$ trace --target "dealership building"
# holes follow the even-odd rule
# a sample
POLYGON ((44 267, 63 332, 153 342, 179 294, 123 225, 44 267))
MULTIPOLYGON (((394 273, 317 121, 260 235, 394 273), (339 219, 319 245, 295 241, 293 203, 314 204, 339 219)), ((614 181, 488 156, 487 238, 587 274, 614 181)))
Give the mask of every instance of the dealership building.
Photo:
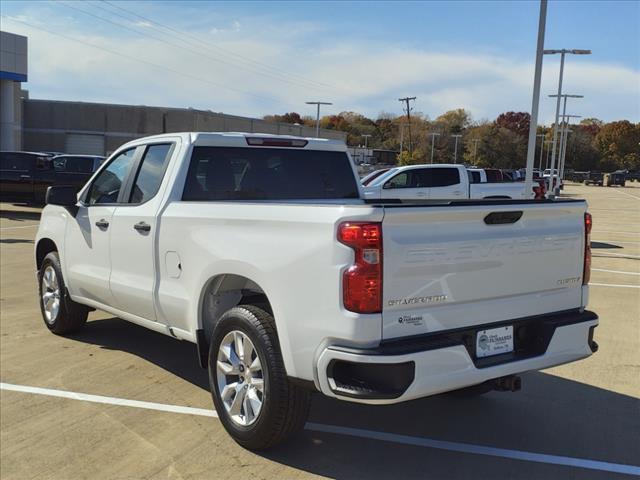
MULTIPOLYGON (((315 128, 306 126, 279 122, 267 122, 263 120, 189 108, 176 108, 31 99, 21 84, 27 81, 27 37, 1 31, 1 66, 0 70, 1 88, 0 116, 2 123, 0 150, 45 151, 84 154, 107 155, 124 143, 137 138, 162 133, 190 131, 227 131, 305 136, 315 137, 315 128)), ((346 133, 321 128, 319 137, 346 141, 346 133)))

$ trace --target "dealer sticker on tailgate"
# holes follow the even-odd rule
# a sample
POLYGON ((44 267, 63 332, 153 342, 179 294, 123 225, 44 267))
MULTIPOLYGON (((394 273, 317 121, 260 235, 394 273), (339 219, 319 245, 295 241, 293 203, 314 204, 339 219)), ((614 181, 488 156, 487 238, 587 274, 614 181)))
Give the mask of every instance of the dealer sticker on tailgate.
POLYGON ((479 358, 511 352, 513 351, 513 325, 508 326, 484 330, 477 332, 476 347, 476 356, 479 358))

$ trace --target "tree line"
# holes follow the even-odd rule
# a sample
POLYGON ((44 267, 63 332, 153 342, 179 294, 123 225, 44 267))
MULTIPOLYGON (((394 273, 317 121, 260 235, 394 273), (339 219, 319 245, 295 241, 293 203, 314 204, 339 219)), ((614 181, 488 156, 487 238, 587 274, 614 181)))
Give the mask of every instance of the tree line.
MULTIPOLYGON (((463 109, 456 109, 447 112, 432 120, 426 115, 420 113, 412 114, 410 125, 405 117, 383 112, 374 120, 356 112, 342 112, 336 115, 323 116, 320 120, 321 128, 346 132, 348 146, 361 146, 365 144, 363 135, 370 135, 367 142, 369 148, 390 150, 398 152, 398 164, 430 163, 433 154, 433 163, 454 163, 455 135, 461 135, 458 139, 457 161, 481 167, 510 168, 525 167, 530 116, 527 112, 504 112, 494 120, 474 121, 469 112, 463 109)), ((570 125, 566 153, 566 168, 582 171, 590 170, 613 171, 619 169, 640 170, 640 124, 624 120, 606 123, 596 118, 587 118, 574 125, 570 125)), ((538 127, 536 148, 535 166, 539 167, 541 146, 544 145, 542 165, 544 169, 553 138, 553 125, 538 127)), ((282 115, 266 115, 265 120, 315 126, 315 119, 291 111, 282 115)))

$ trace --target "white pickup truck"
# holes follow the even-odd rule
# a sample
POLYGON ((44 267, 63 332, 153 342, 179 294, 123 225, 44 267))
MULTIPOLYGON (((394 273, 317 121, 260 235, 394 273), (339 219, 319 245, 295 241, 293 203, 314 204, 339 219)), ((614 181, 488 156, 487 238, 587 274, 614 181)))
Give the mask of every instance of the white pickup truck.
POLYGON ((370 404, 390 404, 469 387, 515 390, 520 387, 517 374, 586 358, 598 348, 592 337, 599 318, 585 308, 588 299, 590 218, 583 200, 424 201, 366 201, 344 144, 329 140, 236 133, 179 133, 144 138, 122 145, 100 168, 77 195, 71 187, 57 186, 49 188, 35 244, 40 304, 45 325, 55 334, 67 334, 84 326, 90 309, 100 309, 160 333, 196 344, 200 364, 208 369, 213 402, 223 425, 238 443, 253 450, 273 446, 304 426, 312 391, 339 399, 370 404))
POLYGON ((371 180, 364 187, 364 194, 366 199, 436 199, 440 200, 455 199, 531 199, 542 196, 538 191, 540 187, 537 183, 533 186, 532 191, 525 194, 525 184, 520 182, 498 183, 475 183, 469 179, 471 175, 464 165, 452 164, 430 164, 426 165, 415 165, 392 168, 371 180))

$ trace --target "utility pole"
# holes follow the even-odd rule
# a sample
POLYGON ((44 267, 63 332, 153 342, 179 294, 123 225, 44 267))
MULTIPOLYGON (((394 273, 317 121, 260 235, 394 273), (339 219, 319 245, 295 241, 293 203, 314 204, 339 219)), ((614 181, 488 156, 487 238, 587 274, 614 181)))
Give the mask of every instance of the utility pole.
POLYGON ((320 106, 323 105, 332 105, 332 103, 328 102, 314 101, 305 102, 305 103, 311 105, 316 105, 317 107, 316 128, 316 137, 319 138, 320 113, 320 106))
POLYGON ((431 162, 429 163, 433 164, 434 154, 434 146, 435 136, 439 136, 441 134, 433 132, 428 135, 431 135, 431 162))
POLYGON ((477 157, 477 146, 480 141, 480 139, 473 139, 472 141, 474 144, 474 157, 473 155, 474 165, 475 165, 477 157))
POLYGON ((551 160, 551 184, 547 193, 548 197, 553 197, 554 193, 552 186, 553 182, 553 172, 555 165, 557 140, 560 111, 560 100, 562 93, 562 87, 564 68, 565 54, 570 53, 568 54, 586 55, 591 54, 591 50, 567 49, 558 49, 554 50, 544 50, 544 54, 561 54, 558 89, 556 107, 554 128, 553 141, 551 160))
POLYGON ((368 141, 367 143, 368 138, 372 136, 373 135, 367 134, 363 134, 360 136, 364 138, 364 150, 365 148, 364 157, 364 163, 366 163, 368 151, 367 148, 368 141))
MULTIPOLYGON (((558 153, 558 163, 557 167, 558 173, 558 184, 554 190, 554 195, 559 193, 560 173, 564 168, 563 162, 564 158, 562 152, 564 148, 564 143, 566 142, 565 133, 565 121, 567 116, 566 112, 567 100, 569 98, 584 98, 584 95, 566 94, 561 94, 559 95, 548 95, 552 98, 563 98, 563 104, 561 126, 558 153)), ((553 182, 553 170, 552 173, 551 181, 553 182)), ((555 143, 554 145, 554 154, 555 152, 555 143)), ((552 164, 553 162, 553 154, 552 156, 552 164)), ((577 115, 572 117, 578 117, 577 115)))
POLYGON ((581 118, 581 115, 572 115, 563 113, 563 119, 562 123, 564 127, 563 130, 562 140, 560 146, 560 153, 558 166, 558 170, 559 180, 563 180, 564 178, 565 163, 566 157, 566 151, 568 139, 568 133, 573 133, 569 128, 569 123, 571 118, 581 118))
POLYGON ((404 122, 401 122, 400 125, 401 129, 400 136, 400 152, 401 154, 403 150, 404 132, 404 122))
POLYGON ((539 137, 543 140, 541 140, 540 155, 539 169, 542 174, 542 169, 543 153, 545 141, 544 142, 545 134, 538 134, 537 137, 539 137))
POLYGON ((411 109, 410 105, 410 101, 415 101, 417 97, 404 97, 397 100, 406 104, 406 109, 405 109, 407 116, 408 131, 409 141, 409 152, 411 158, 412 156, 412 147, 411 126, 411 122, 410 113, 411 109))
POLYGON ((457 164, 457 153, 458 139, 462 137, 462 135, 460 134, 455 134, 451 136, 454 138, 455 138, 454 157, 454 164, 457 164))

